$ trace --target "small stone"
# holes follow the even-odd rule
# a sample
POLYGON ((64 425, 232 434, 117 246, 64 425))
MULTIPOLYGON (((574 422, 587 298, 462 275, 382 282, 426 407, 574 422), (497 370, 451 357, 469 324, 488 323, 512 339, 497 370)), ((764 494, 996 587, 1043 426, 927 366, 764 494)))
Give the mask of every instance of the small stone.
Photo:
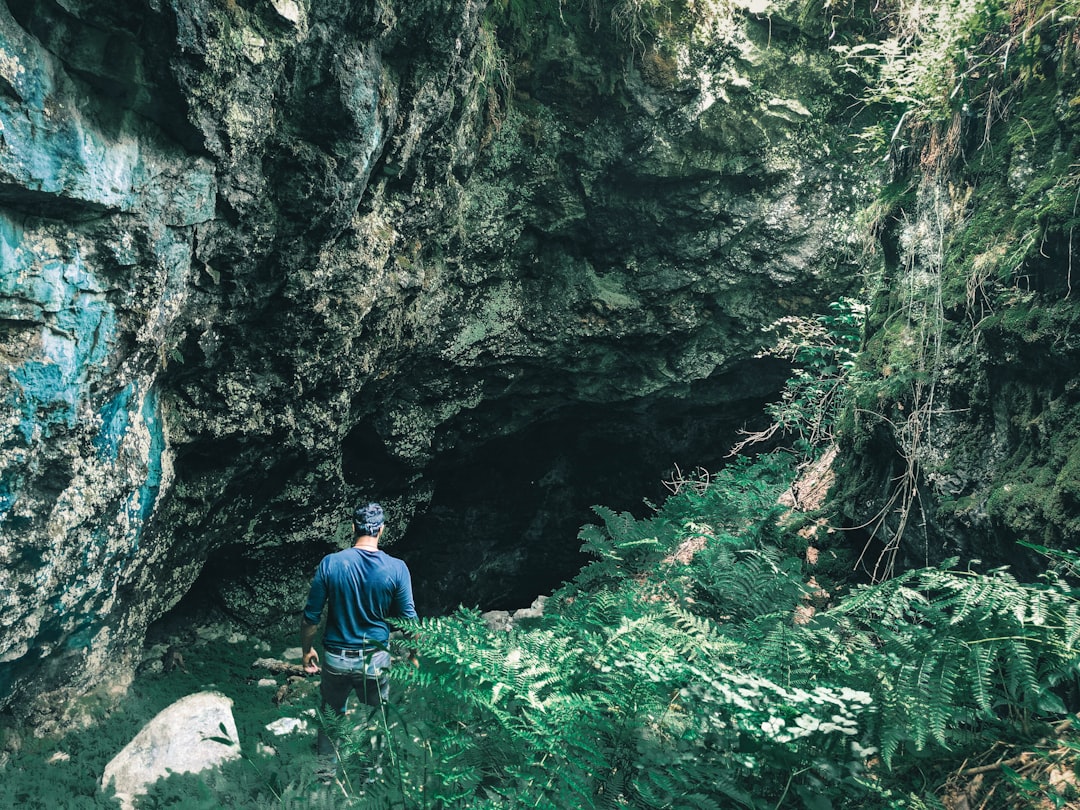
POLYGON ((284 736, 288 734, 307 731, 307 721, 301 718, 289 717, 283 717, 267 725, 266 729, 277 736, 284 736))
POLYGON ((489 629, 496 632, 509 630, 511 623, 511 617, 508 611, 502 610, 494 610, 482 613, 481 617, 489 629))

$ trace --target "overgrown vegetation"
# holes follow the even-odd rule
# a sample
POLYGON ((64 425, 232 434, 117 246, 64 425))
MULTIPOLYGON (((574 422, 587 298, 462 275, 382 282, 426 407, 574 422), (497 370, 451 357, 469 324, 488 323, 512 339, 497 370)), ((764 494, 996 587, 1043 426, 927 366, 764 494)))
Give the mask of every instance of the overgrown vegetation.
POLYGON ((804 542, 782 517, 776 500, 791 480, 788 455, 737 463, 704 487, 686 487, 646 521, 597 509, 602 525, 586 527, 581 536, 596 559, 548 602, 548 615, 534 626, 508 633, 491 632, 472 610, 420 623, 418 630, 425 668, 397 672, 423 717, 399 715, 390 728, 391 778, 367 791, 362 807, 684 807, 809 808, 938 806, 938 793, 961 781, 968 761, 1003 750, 1031 765, 1019 783, 1005 769, 995 769, 1000 799, 1032 791, 1061 806, 1080 799, 1076 789, 1076 737, 1065 719, 1076 708, 1080 606, 1075 584, 1053 569, 1037 584, 1022 584, 1002 569, 983 575, 947 567, 921 570, 841 595, 842 585, 816 576, 804 542))
POLYGON ((153 713, 182 694, 214 687, 234 699, 244 759, 207 774, 173 774, 138 801, 137 807, 561 808, 747 808, 761 810, 848 808, 1069 807, 1080 801, 1080 556, 1042 547, 1047 569, 1037 582, 1021 583, 1004 568, 977 574, 953 560, 943 566, 910 571, 878 584, 849 587, 845 570, 829 563, 837 551, 804 530, 808 517, 783 505, 806 456, 830 439, 837 381, 850 370, 850 348, 859 320, 849 301, 828 316, 796 323, 785 344, 804 364, 775 413, 787 423, 801 450, 738 458, 720 473, 683 479, 647 520, 597 507, 598 524, 584 527, 580 536, 593 561, 548 599, 543 617, 520 622, 510 631, 492 629, 474 609, 422 620, 412 627, 423 665, 393 669, 395 701, 383 712, 358 709, 333 731, 343 738, 341 767, 332 783, 319 782, 312 740, 317 718, 314 682, 267 685, 249 661, 296 643, 290 632, 267 645, 204 630, 180 668, 140 677, 120 710, 94 728, 59 741, 24 740, 4 767, 0 804, 23 807, 109 808, 115 801, 96 784, 105 763, 153 713), (306 718, 308 732, 275 738, 265 726, 282 717, 306 718))
POLYGON ((846 298, 831 304, 831 313, 812 316, 786 316, 773 325, 777 333, 774 344, 761 354, 782 357, 794 363, 794 371, 786 384, 779 400, 766 406, 765 411, 774 420, 768 429, 748 434, 733 448, 732 456, 754 445, 781 437, 793 440, 792 449, 810 458, 819 448, 835 441, 836 420, 843 403, 844 392, 852 385, 861 341, 866 307, 860 302, 846 298))
POLYGON ((890 177, 870 215, 873 248, 867 255, 867 339, 857 362, 858 384, 850 388, 839 431, 843 437, 841 501, 851 522, 868 527, 867 571, 878 577, 890 574, 900 553, 906 566, 936 557, 934 549, 981 549, 970 556, 1019 562, 1015 540, 1070 547, 1080 515, 1066 476, 1080 429, 1075 405, 1077 344, 1072 337, 1080 314, 1072 290, 1077 208, 1078 128, 1077 3, 1028 0, 968 0, 964 2, 878 3, 872 13, 852 5, 827 3, 837 28, 835 49, 867 85, 859 109, 875 123, 863 131, 867 157, 881 161, 890 177))
POLYGON ((1020 583, 1004 569, 981 574, 950 566, 912 571, 880 584, 847 589, 813 561, 824 554, 794 530, 801 522, 777 503, 794 476, 790 453, 739 460, 704 484, 683 487, 646 520, 597 508, 598 522, 580 534, 594 560, 549 599, 544 616, 507 632, 490 629, 474 609, 420 621, 414 627, 423 665, 393 669, 395 701, 385 714, 356 711, 351 717, 343 769, 333 785, 316 782, 312 734, 274 739, 263 727, 272 720, 315 708, 314 684, 304 683, 276 708, 248 662, 258 654, 249 644, 209 644, 204 652, 229 650, 226 661, 188 654, 190 671, 142 677, 120 713, 91 733, 75 734, 59 744, 71 760, 46 764, 47 748, 25 750, 5 769, 0 802, 21 807, 109 807, 95 785, 104 762, 167 697, 214 686, 234 697, 245 759, 209 775, 175 775, 156 786, 139 807, 581 808, 937 808, 956 790, 985 807, 1067 806, 1080 800, 1077 777, 1080 736, 1071 724, 1080 705, 1080 594, 1076 555, 1056 551, 1038 583, 1020 583))

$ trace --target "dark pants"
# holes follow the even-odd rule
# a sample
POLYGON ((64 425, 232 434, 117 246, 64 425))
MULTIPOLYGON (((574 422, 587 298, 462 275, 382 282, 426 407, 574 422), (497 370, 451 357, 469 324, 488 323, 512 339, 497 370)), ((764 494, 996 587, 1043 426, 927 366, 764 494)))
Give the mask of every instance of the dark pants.
MULTIPOLYGON (((326 649, 322 667, 321 694, 324 708, 328 707, 338 715, 344 715, 349 697, 354 691, 362 703, 374 707, 381 707, 387 702, 389 695, 389 683, 388 672, 391 661, 389 651, 373 648, 364 650, 362 655, 349 656, 326 649)), ((336 755, 336 748, 321 728, 318 739, 318 753, 325 755, 336 755)))

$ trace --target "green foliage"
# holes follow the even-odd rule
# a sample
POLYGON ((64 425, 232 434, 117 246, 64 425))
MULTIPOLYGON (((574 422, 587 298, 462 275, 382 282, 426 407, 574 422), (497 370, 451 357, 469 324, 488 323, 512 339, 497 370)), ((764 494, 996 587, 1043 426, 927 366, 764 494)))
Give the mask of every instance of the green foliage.
MULTIPOLYGON (((996 118, 1003 116, 1013 92, 1044 76, 1048 53, 1055 50, 1068 60, 1075 46, 1071 38, 1078 6, 1074 1, 1050 3, 1039 0, 946 0, 919 4, 878 3, 871 32, 862 27, 848 40, 832 47, 844 61, 845 69, 861 77, 866 87, 862 100, 886 120, 864 131, 863 138, 879 154, 921 131, 926 132, 924 125, 948 125, 957 114, 973 119, 985 119, 987 131, 996 118)), ((825 13, 836 19, 839 4, 830 1, 824 4, 825 13)), ((956 140, 947 145, 950 154, 960 148, 956 140)), ((934 155, 923 154, 924 166, 934 155)))
POLYGON ((865 347, 847 389, 848 408, 842 417, 846 474, 840 476, 845 511, 889 551, 867 568, 886 572, 897 547, 915 551, 918 530, 930 549, 950 526, 971 526, 986 514, 995 528, 994 545, 1020 539, 1049 546, 1069 544, 1080 525, 1080 503, 1073 487, 1080 427, 1075 417, 1076 327, 1080 313, 1073 290, 1074 237, 1078 225, 1076 3, 981 0, 966 3, 880 4, 876 28, 862 28, 841 45, 868 71, 869 95, 894 181, 868 213, 879 243, 865 347), (1012 454, 981 478, 970 469, 991 459, 991 445, 1012 454), (895 60, 886 64, 887 46, 895 48, 895 60))
POLYGON ((594 31, 607 25, 611 20, 610 0, 493 0, 487 5, 484 15, 485 27, 497 33, 499 41, 508 52, 529 62, 542 50, 549 37, 574 36, 591 39, 594 31))
POLYGON ((781 549, 788 540, 776 525, 775 501, 785 479, 775 456, 754 462, 742 461, 704 487, 687 487, 645 521, 598 508, 601 524, 582 529, 582 539, 595 560, 548 602, 547 615, 539 624, 507 633, 490 631, 474 610, 420 622, 415 627, 424 669, 401 668, 394 676, 407 693, 410 735, 425 742, 418 747, 402 733, 390 740, 404 762, 401 780, 385 788, 406 806, 561 807, 935 807, 933 796, 920 797, 904 784, 909 771, 963 758, 1002 739, 1021 739, 1066 710, 1060 690, 1077 679, 1080 608, 1076 593, 1059 578, 1024 585, 1003 570, 984 575, 941 569, 919 570, 875 586, 861 588, 807 624, 794 618, 811 593, 802 563, 781 549))
MULTIPOLYGON (((10 747, 14 753, 0 752, 0 807, 39 810, 59 808, 117 809, 112 789, 101 791, 99 783, 106 764, 159 712, 182 696, 205 690, 220 691, 232 699, 243 758, 201 774, 175 774, 156 784, 148 795, 138 800, 136 808, 232 807, 259 810, 270 807, 318 809, 340 807, 340 789, 337 796, 317 782, 311 740, 301 736, 275 737, 264 728, 269 722, 298 713, 295 705, 271 703, 273 691, 257 684, 258 674, 251 662, 261 654, 253 648, 257 640, 230 634, 209 634, 185 650, 185 667, 139 674, 123 699, 106 714, 98 713, 88 727, 77 727, 60 737, 38 737, 31 729, 7 728, 0 718, 0 740, 9 734, 20 742, 10 747), (262 748, 270 744, 275 752, 262 748)), ((316 706, 317 685, 305 682, 292 687, 293 699, 304 708, 316 706)), ((273 639, 280 649, 295 644, 295 623, 290 621, 288 640, 273 639)))
MULTIPOLYGON (((1011 742, 1036 747, 1058 769, 1076 760, 1071 737, 1050 750, 1035 746, 1067 712, 1080 675, 1080 594, 1074 581, 1080 557, 1055 551, 1059 565, 1039 583, 1021 583, 1003 569, 984 574, 940 568, 912 571, 879 585, 859 587, 812 617, 800 612, 817 591, 775 504, 794 474, 790 455, 741 459, 703 484, 683 487, 645 520, 597 508, 598 523, 580 533, 593 561, 548 600, 544 616, 507 632, 492 630, 475 609, 413 623, 420 668, 398 663, 392 671, 394 701, 383 711, 359 707, 346 720, 320 719, 340 741, 341 767, 331 784, 318 783, 310 736, 267 739, 265 723, 316 703, 313 684, 305 683, 293 706, 274 707, 251 679, 243 645, 213 645, 232 652, 224 662, 191 655, 191 671, 143 677, 108 731, 73 737, 62 744, 73 760, 55 765, 54 782, 71 800, 28 782, 31 758, 9 763, 0 782, 0 799, 16 806, 109 807, 112 801, 95 786, 105 762, 146 719, 177 695, 213 685, 234 697, 244 759, 204 774, 176 774, 156 784, 138 807, 484 808, 491 810, 525 807, 751 808, 755 810, 941 807, 927 788, 971 757, 1011 742)), ((1052 800, 1048 783, 1030 771, 1002 772, 1003 790, 1052 800)))
POLYGON ((874 656, 862 647, 856 660, 845 662, 849 677, 875 695, 877 738, 884 762, 891 765, 901 749, 908 755, 961 747, 982 733, 1016 739, 1041 718, 1060 716, 1068 710, 1054 689, 1080 676, 1080 606, 1076 592, 1057 579, 1036 585, 1020 583, 1003 569, 984 575, 941 569, 925 569, 906 573, 879 585, 860 589, 827 615, 836 637, 875 637, 874 656))
POLYGON ((600 28, 602 24, 608 24, 621 42, 629 43, 636 49, 643 49, 646 43, 655 40, 660 33, 670 29, 674 18, 686 10, 683 4, 666 0, 547 0, 494 0, 487 7, 486 18, 503 33, 519 40, 524 46, 528 38, 546 26, 556 23, 565 26, 571 24, 581 27, 587 24, 593 28, 600 28))
POLYGON ((613 6, 611 13, 612 24, 619 37, 632 45, 636 49, 644 49, 647 41, 655 40, 659 33, 670 29, 673 21, 673 8, 678 8, 679 4, 664 0, 618 0, 613 6))
POLYGON ((833 48, 845 59, 848 69, 859 73, 867 79, 869 103, 897 105, 909 113, 930 117, 940 117, 946 113, 953 88, 949 83, 955 79, 954 61, 962 50, 976 21, 988 4, 982 0, 960 0, 905 8, 901 6, 883 19, 887 34, 882 38, 851 45, 837 45, 833 48))
POLYGON ((736 446, 735 453, 750 445, 779 435, 796 437, 796 447, 809 455, 818 447, 832 440, 837 418, 843 404, 842 397, 855 371, 866 311, 865 305, 847 297, 830 304, 831 314, 819 314, 812 317, 786 316, 772 326, 778 333, 775 345, 766 353, 791 360, 795 365, 795 369, 786 384, 779 401, 766 406, 765 411, 773 420, 772 426, 764 431, 749 435, 736 446))
POLYGON ((436 768, 436 784, 426 785, 423 793, 465 803, 482 784, 492 806, 600 807, 609 806, 665 807, 678 800, 688 807, 765 806, 754 794, 753 783, 764 768, 780 768, 791 760, 792 750, 817 751, 822 762, 847 758, 846 739, 857 731, 857 717, 870 701, 865 693, 817 687, 812 690, 788 689, 758 675, 743 673, 724 661, 735 646, 694 615, 662 602, 628 616, 635 603, 608 590, 589 598, 575 597, 547 627, 526 632, 483 636, 478 617, 468 613, 422 624, 422 651, 434 670, 423 675, 405 672, 416 690, 433 690, 423 704, 445 706, 451 714, 430 725, 433 750, 470 756, 465 770, 472 777, 453 798, 436 768), (612 625, 612 614, 625 614, 612 625))
POLYGON ((563 0, 494 0, 487 6, 486 15, 488 20, 496 26, 504 29, 508 28, 520 34, 527 34, 537 26, 561 19, 564 5, 563 0))

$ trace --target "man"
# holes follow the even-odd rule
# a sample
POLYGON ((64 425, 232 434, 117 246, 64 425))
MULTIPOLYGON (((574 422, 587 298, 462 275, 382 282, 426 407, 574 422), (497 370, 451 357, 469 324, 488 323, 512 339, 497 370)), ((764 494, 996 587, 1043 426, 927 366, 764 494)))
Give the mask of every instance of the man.
MULTIPOLYGON (((322 668, 321 694, 324 707, 328 706, 338 715, 344 715, 350 693, 354 691, 365 704, 378 708, 388 700, 390 655, 388 649, 390 628, 387 618, 416 618, 410 573, 404 562, 378 549, 384 528, 384 511, 377 502, 355 508, 353 516, 353 546, 324 557, 316 570, 302 618, 300 629, 304 670, 313 674, 320 671, 319 656, 313 645, 324 604, 329 606, 323 642, 326 659, 322 668)), ((332 755, 335 747, 320 729, 318 746, 319 754, 332 755)))

